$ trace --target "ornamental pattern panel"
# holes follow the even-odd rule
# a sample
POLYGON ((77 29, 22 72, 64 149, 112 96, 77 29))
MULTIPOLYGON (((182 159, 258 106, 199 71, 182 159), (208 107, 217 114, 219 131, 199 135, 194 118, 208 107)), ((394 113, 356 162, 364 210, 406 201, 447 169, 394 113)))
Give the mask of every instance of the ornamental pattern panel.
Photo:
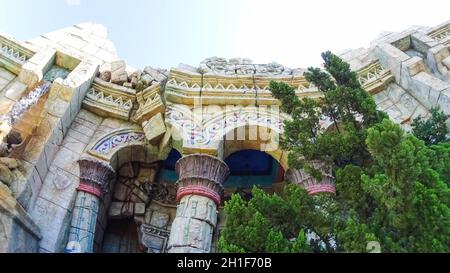
POLYGON ((144 145, 146 142, 145 135, 143 131, 125 129, 114 132, 105 136, 95 143, 89 151, 89 154, 105 159, 109 158, 112 155, 117 151, 124 147, 132 145, 144 145))
POLYGON ((214 141, 219 141, 230 131, 236 128, 251 125, 255 125, 272 129, 279 133, 283 132, 283 120, 286 118, 278 112, 274 112, 258 109, 260 108, 244 109, 238 109, 217 114, 212 118, 205 122, 200 122, 195 117, 193 113, 184 111, 181 109, 169 105, 166 109, 166 118, 168 122, 180 129, 183 137, 192 145, 207 145, 214 141))

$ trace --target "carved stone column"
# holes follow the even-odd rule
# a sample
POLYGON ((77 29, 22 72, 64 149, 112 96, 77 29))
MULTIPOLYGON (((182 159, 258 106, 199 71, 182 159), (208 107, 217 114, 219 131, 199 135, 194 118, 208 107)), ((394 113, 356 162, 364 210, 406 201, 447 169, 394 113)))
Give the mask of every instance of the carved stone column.
POLYGON ((181 158, 176 164, 176 170, 179 175, 177 197, 178 204, 176 217, 173 221, 167 249, 171 253, 209 253, 211 249, 212 236, 217 223, 217 208, 220 204, 222 195, 224 190, 222 184, 229 175, 229 168, 223 161, 215 157, 203 154, 194 154, 181 158))
POLYGON ((73 211, 68 243, 64 252, 73 253, 92 253, 93 249, 95 230, 99 205, 99 201, 102 196, 104 189, 108 188, 109 182, 115 177, 115 172, 113 168, 106 163, 90 158, 86 158, 78 160, 80 171, 80 181, 73 211))
POLYGON ((286 173, 286 179, 291 182, 299 185, 306 189, 306 190, 310 195, 314 195, 320 193, 329 193, 336 194, 336 189, 334 179, 332 175, 332 168, 322 162, 318 161, 311 161, 314 168, 322 172, 322 180, 319 181, 312 176, 308 173, 302 170, 293 169, 289 169, 286 173))

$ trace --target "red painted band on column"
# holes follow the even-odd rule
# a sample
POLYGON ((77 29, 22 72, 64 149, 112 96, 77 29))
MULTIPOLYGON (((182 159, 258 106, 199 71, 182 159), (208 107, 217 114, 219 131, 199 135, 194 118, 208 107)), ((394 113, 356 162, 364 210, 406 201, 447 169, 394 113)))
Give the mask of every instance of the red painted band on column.
POLYGON ((326 192, 336 194, 336 190, 335 185, 329 184, 320 184, 318 185, 311 185, 306 187, 306 189, 309 195, 313 195, 318 193, 322 193, 326 192))
POLYGON ((101 196, 101 190, 98 188, 90 185, 82 184, 80 183, 79 187, 77 189, 78 191, 82 191, 91 194, 100 198, 101 196))
POLYGON ((187 185, 189 186, 180 187, 177 192, 177 196, 176 198, 177 204, 184 196, 189 195, 197 195, 206 197, 211 199, 215 202, 217 206, 219 206, 221 202, 221 198, 219 194, 215 191, 207 187, 199 185, 187 185))

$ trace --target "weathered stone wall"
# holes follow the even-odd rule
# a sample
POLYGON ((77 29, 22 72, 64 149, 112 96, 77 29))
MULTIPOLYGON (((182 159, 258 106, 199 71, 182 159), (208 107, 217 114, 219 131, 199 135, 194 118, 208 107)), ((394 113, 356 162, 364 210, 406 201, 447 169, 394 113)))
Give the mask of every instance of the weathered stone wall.
MULTIPOLYGON (((80 177, 78 160, 85 156, 95 158, 111 166, 120 176, 109 185, 108 191, 98 201, 94 239, 89 242, 95 251, 101 251, 109 219, 132 219, 136 224, 139 243, 150 252, 165 251, 171 230, 173 241, 182 244, 170 246, 182 251, 200 250, 207 253, 211 248, 211 238, 216 229, 217 204, 204 196, 190 195, 183 196, 176 216, 173 197, 151 196, 152 192, 164 192, 166 185, 158 185, 155 177, 158 168, 151 164, 165 159, 173 147, 183 154, 204 153, 222 158, 235 151, 246 149, 260 149, 270 154, 287 169, 287 154, 275 147, 277 135, 283 131, 283 120, 290 118, 278 113, 279 102, 273 98, 268 87, 270 80, 284 81, 294 87, 299 97, 317 98, 323 95, 303 77, 304 69, 293 69, 277 64, 254 64, 248 59, 208 58, 197 67, 182 65, 169 71, 147 67, 140 71, 128 66, 125 61, 119 60, 113 43, 107 39, 107 31, 103 26, 86 23, 42 35, 25 43, 0 34, 0 116, 8 113, 14 105, 39 83, 54 64, 71 71, 65 79, 59 78, 52 83, 49 93, 42 97, 11 128, 0 122, 0 154, 5 150, 3 140, 11 131, 19 134, 22 142, 6 155, 16 158, 8 163, 0 162, 0 242, 0 252, 61 252, 67 244, 80 177), (138 190, 130 195, 126 193, 130 188, 138 190)), ((385 33, 373 42, 370 47, 344 51, 339 54, 358 74, 360 83, 374 98, 379 109, 388 113, 392 119, 409 131, 411 121, 418 116, 428 117, 431 107, 438 106, 450 115, 450 22, 434 27, 414 27, 399 33, 385 33)), ((322 125, 327 128, 327 120, 322 125)))
POLYGON ((0 253, 11 253, 38 252, 39 240, 42 238, 38 228, 26 212, 12 195, 11 192, 4 184, 0 183, 0 253))

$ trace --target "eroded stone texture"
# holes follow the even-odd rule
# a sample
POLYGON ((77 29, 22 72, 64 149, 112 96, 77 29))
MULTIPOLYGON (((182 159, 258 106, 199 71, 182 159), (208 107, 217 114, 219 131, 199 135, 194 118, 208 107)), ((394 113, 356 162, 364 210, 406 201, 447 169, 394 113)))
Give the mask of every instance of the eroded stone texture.
MULTIPOLYGON (((0 250, 11 252, 60 252, 65 250, 77 252, 109 250, 125 251, 130 249, 149 252, 210 252, 212 233, 217 233, 217 209, 221 201, 227 169, 221 161, 205 153, 222 158, 234 151, 251 148, 266 151, 287 170, 287 152, 279 149, 274 139, 283 132, 283 121, 290 118, 278 111, 279 102, 271 95, 269 84, 271 80, 282 81, 292 86, 299 97, 321 98, 319 89, 306 81, 301 68, 292 69, 276 63, 256 64, 245 58, 208 58, 196 66, 182 64, 169 70, 147 67, 138 71, 120 60, 103 26, 89 22, 42 35, 27 42, 20 42, 6 35, 0 34, 0 116, 8 115, 15 104, 25 97, 45 79, 51 83, 49 92, 25 109, 12 127, 4 122, 0 126, 0 186, 8 196, 0 200, 0 205, 13 204, 18 207, 0 213, 0 250), (180 178, 176 185, 161 180, 158 162, 166 159, 173 148, 185 156, 176 166, 180 178), (130 221, 134 230, 127 231, 133 238, 132 246, 121 250, 108 228, 108 221, 130 221), (251 128, 266 128, 267 132, 249 140, 251 128), (85 160, 78 166, 78 159, 87 157, 96 158, 97 162, 85 160), (117 245, 110 248, 102 246, 104 237, 107 242, 117 245), (117 179, 109 179, 114 170, 119 174, 117 179), (32 227, 34 223, 40 231, 41 239, 32 227), (22 219, 19 225, 12 224, 12 220, 22 219), (21 137, 13 141, 10 132, 21 137), (16 219, 9 212, 19 213, 16 219), (67 75, 61 77, 61 67, 67 75), (29 211, 31 218, 23 217, 29 211)), ((417 116, 428 117, 430 108, 438 105, 446 114, 450 114, 450 35, 450 25, 449 21, 435 27, 414 27, 398 33, 390 32, 380 35, 369 47, 343 51, 339 54, 358 75, 358 79, 365 90, 373 96, 378 108, 406 130, 411 130, 411 121, 417 116)), ((317 163, 323 174, 323 180, 317 180, 302 170, 290 170, 286 177, 308 190, 312 194, 323 192, 334 193, 335 189, 329 168, 317 163)), ((322 128, 328 128, 329 122, 323 121, 322 128)))

